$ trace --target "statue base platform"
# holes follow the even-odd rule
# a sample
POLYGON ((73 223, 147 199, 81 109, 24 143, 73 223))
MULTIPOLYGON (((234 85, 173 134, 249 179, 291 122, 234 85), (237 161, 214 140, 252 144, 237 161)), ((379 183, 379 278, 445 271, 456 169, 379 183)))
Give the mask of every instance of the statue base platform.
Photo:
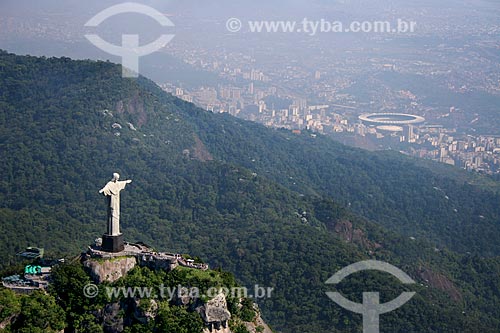
POLYGON ((102 238, 102 245, 101 247, 102 251, 114 253, 120 252, 124 250, 124 239, 123 234, 121 234, 113 236, 105 234, 104 234, 102 238))

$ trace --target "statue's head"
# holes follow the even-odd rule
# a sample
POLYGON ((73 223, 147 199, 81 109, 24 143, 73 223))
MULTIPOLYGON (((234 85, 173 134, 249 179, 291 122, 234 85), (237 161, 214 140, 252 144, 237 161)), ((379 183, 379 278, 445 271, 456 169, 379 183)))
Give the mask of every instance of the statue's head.
POLYGON ((119 179, 120 175, 117 173, 113 173, 113 181, 117 181, 119 179))

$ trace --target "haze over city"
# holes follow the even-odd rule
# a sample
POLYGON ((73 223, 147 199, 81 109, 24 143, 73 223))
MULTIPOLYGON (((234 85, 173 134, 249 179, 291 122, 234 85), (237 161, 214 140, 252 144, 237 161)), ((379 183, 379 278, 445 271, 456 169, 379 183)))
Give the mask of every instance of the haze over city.
POLYGON ((123 33, 138 33, 143 43, 150 42, 163 32, 175 34, 174 40, 158 52, 140 59, 141 73, 153 79, 167 91, 212 112, 224 112, 273 127, 312 131, 327 134, 344 143, 370 149, 395 149, 414 156, 432 159, 471 170, 489 173, 499 173, 500 131, 499 121, 500 89, 498 3, 491 1, 289 1, 285 4, 277 1, 258 1, 251 4, 237 1, 143 1, 168 15, 175 27, 164 28, 149 18, 136 14, 124 14, 111 18, 96 28, 84 27, 85 23, 97 12, 120 1, 67 2, 61 5, 58 1, 7 1, 2 4, 0 39, 0 47, 13 52, 110 60, 118 63, 120 58, 102 52, 84 38, 85 33, 98 32, 111 43, 120 43, 123 33), (404 137, 403 128, 367 127, 357 119, 361 114, 394 112, 424 116, 426 123, 412 131, 413 137, 404 137), (413 31, 357 32, 333 31, 332 25, 339 22, 346 26, 353 22, 387 22, 397 31, 398 20, 413 24, 413 31), (231 19, 239 20, 239 31, 227 30, 231 19))

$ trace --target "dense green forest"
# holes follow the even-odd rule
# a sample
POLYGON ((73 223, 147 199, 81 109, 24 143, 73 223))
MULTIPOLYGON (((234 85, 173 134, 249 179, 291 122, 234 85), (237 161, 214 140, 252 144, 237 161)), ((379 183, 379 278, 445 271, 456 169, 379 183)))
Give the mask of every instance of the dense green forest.
MULTIPOLYGON (((7 289, 0 290, 0 322, 15 316, 13 323, 0 330, 2 332, 56 333, 65 328, 69 331, 100 333, 115 329, 118 324, 102 311, 110 304, 121 304, 124 321, 117 326, 123 326, 123 333, 151 333, 155 332, 170 333, 202 333, 205 326, 202 319, 194 308, 201 305, 200 299, 193 296, 186 304, 180 304, 177 298, 166 293, 160 294, 157 286, 172 290, 180 286, 197 287, 200 293, 206 294, 209 288, 233 288, 238 287, 232 274, 221 271, 202 271, 186 268, 179 268, 167 273, 163 271, 152 271, 147 268, 136 267, 123 278, 113 283, 100 284, 98 296, 94 298, 87 298, 82 294, 83 287, 93 282, 80 263, 70 263, 56 266, 52 273, 53 282, 48 293, 37 291, 30 295, 18 295, 7 289), (155 298, 143 298, 138 301, 131 297, 109 295, 107 289, 123 290, 137 288, 143 288, 157 293, 155 298)), ((227 306, 231 314, 229 325, 235 333, 249 333, 242 322, 252 322, 258 314, 249 298, 237 299, 229 294, 227 298, 227 306)))
POLYGON ((489 190, 475 184, 491 182, 444 166, 423 163, 391 151, 370 153, 362 150, 343 146, 324 136, 311 137, 308 133, 296 136, 287 131, 272 131, 256 124, 246 123, 229 116, 214 117, 191 106, 191 121, 197 125, 197 132, 215 156, 231 163, 237 163, 268 177, 293 190, 306 195, 328 196, 355 212, 399 233, 409 236, 431 240, 439 247, 447 247, 463 253, 468 252, 491 256, 500 254, 500 196, 498 187, 489 190))
MULTIPOLYGON (((369 258, 387 261, 407 272, 418 282, 409 288, 418 294, 401 309, 381 317, 381 331, 387 332, 497 332, 500 328, 500 196, 477 177, 420 163, 391 152, 371 153, 343 146, 323 136, 295 135, 285 130, 273 130, 227 116, 208 113, 164 93, 148 79, 121 79, 121 67, 110 63, 50 58, 23 57, 1 52, 0 57, 0 240, 1 269, 18 263, 15 253, 27 246, 44 247, 49 256, 76 256, 105 231, 105 201, 97 192, 116 171, 134 181, 122 194, 122 227, 127 241, 142 241, 159 249, 199 256, 211 265, 234 273, 239 282, 248 286, 256 284, 276 288, 272 298, 259 300, 263 315, 278 332, 358 332, 361 326, 361 316, 342 310, 327 298, 325 280, 346 265, 369 258)), ((357 302, 367 288, 382 292, 382 300, 390 300, 404 288, 387 274, 359 273, 337 288, 357 302)))

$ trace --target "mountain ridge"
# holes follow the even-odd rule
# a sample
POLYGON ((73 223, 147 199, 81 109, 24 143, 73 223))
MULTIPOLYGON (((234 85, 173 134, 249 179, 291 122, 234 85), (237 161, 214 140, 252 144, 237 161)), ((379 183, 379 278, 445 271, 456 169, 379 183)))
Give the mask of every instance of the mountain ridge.
MULTIPOLYGON (((149 80, 141 78, 136 81, 121 78, 121 67, 110 63, 49 58, 22 57, 0 52, 0 133, 3 162, 0 168, 0 208, 3 267, 16 262, 12 254, 28 245, 41 245, 54 255, 78 252, 105 229, 105 208, 97 192, 99 184, 116 171, 134 181, 123 195, 122 225, 126 238, 145 242, 159 248, 204 257, 212 266, 235 272, 244 285, 265 284, 276 289, 276 297, 261 302, 265 320, 282 332, 355 331, 360 328, 360 318, 339 308, 325 296, 325 282, 331 274, 351 263, 368 258, 388 261, 406 271, 420 283, 414 287, 418 295, 407 306, 382 318, 382 328, 391 331, 472 332, 477 328, 493 332, 499 327, 497 306, 499 259, 480 257, 497 251, 487 248, 496 241, 495 216, 497 207, 488 202, 481 205, 490 215, 485 225, 492 229, 475 230, 476 234, 492 236, 472 251, 472 255, 454 253, 447 249, 456 234, 469 243, 457 248, 468 249, 474 244, 464 230, 449 230, 450 223, 434 238, 428 238, 429 231, 423 229, 412 239, 399 228, 385 229, 380 218, 397 206, 398 195, 391 193, 392 206, 377 208, 374 199, 358 204, 372 195, 384 203, 384 191, 397 181, 381 173, 388 164, 400 176, 418 174, 422 169, 413 167, 409 160, 397 157, 385 164, 385 156, 370 160, 374 155, 342 146, 322 136, 297 135, 281 130, 273 130, 222 115, 212 115, 164 93, 149 80), (358 215, 363 209, 377 218, 369 220, 358 215), (426 284, 425 278, 435 277, 435 285, 426 284), (212 158, 196 156, 199 149, 212 158), (348 173, 357 175, 339 183, 348 173), (366 195, 360 188, 371 185, 366 195), (352 198, 351 207, 342 204, 352 198)), ((457 179, 444 180, 436 175, 437 183, 418 178, 426 191, 414 191, 414 196, 430 193, 430 200, 420 204, 421 209, 436 199, 435 209, 442 214, 450 209, 442 191, 450 189, 454 194, 480 192, 479 200, 493 194, 476 187, 456 186, 457 179)), ((395 296, 401 288, 383 274, 368 275, 373 287, 395 296)), ((366 287, 367 275, 354 277, 344 292, 355 300, 366 287)), ((403 204, 391 217, 409 213, 403 204)), ((463 224, 473 212, 460 217, 463 224)), ((410 192, 399 196, 405 199, 412 197, 410 192)), ((457 206, 465 200, 457 197, 457 206)))

